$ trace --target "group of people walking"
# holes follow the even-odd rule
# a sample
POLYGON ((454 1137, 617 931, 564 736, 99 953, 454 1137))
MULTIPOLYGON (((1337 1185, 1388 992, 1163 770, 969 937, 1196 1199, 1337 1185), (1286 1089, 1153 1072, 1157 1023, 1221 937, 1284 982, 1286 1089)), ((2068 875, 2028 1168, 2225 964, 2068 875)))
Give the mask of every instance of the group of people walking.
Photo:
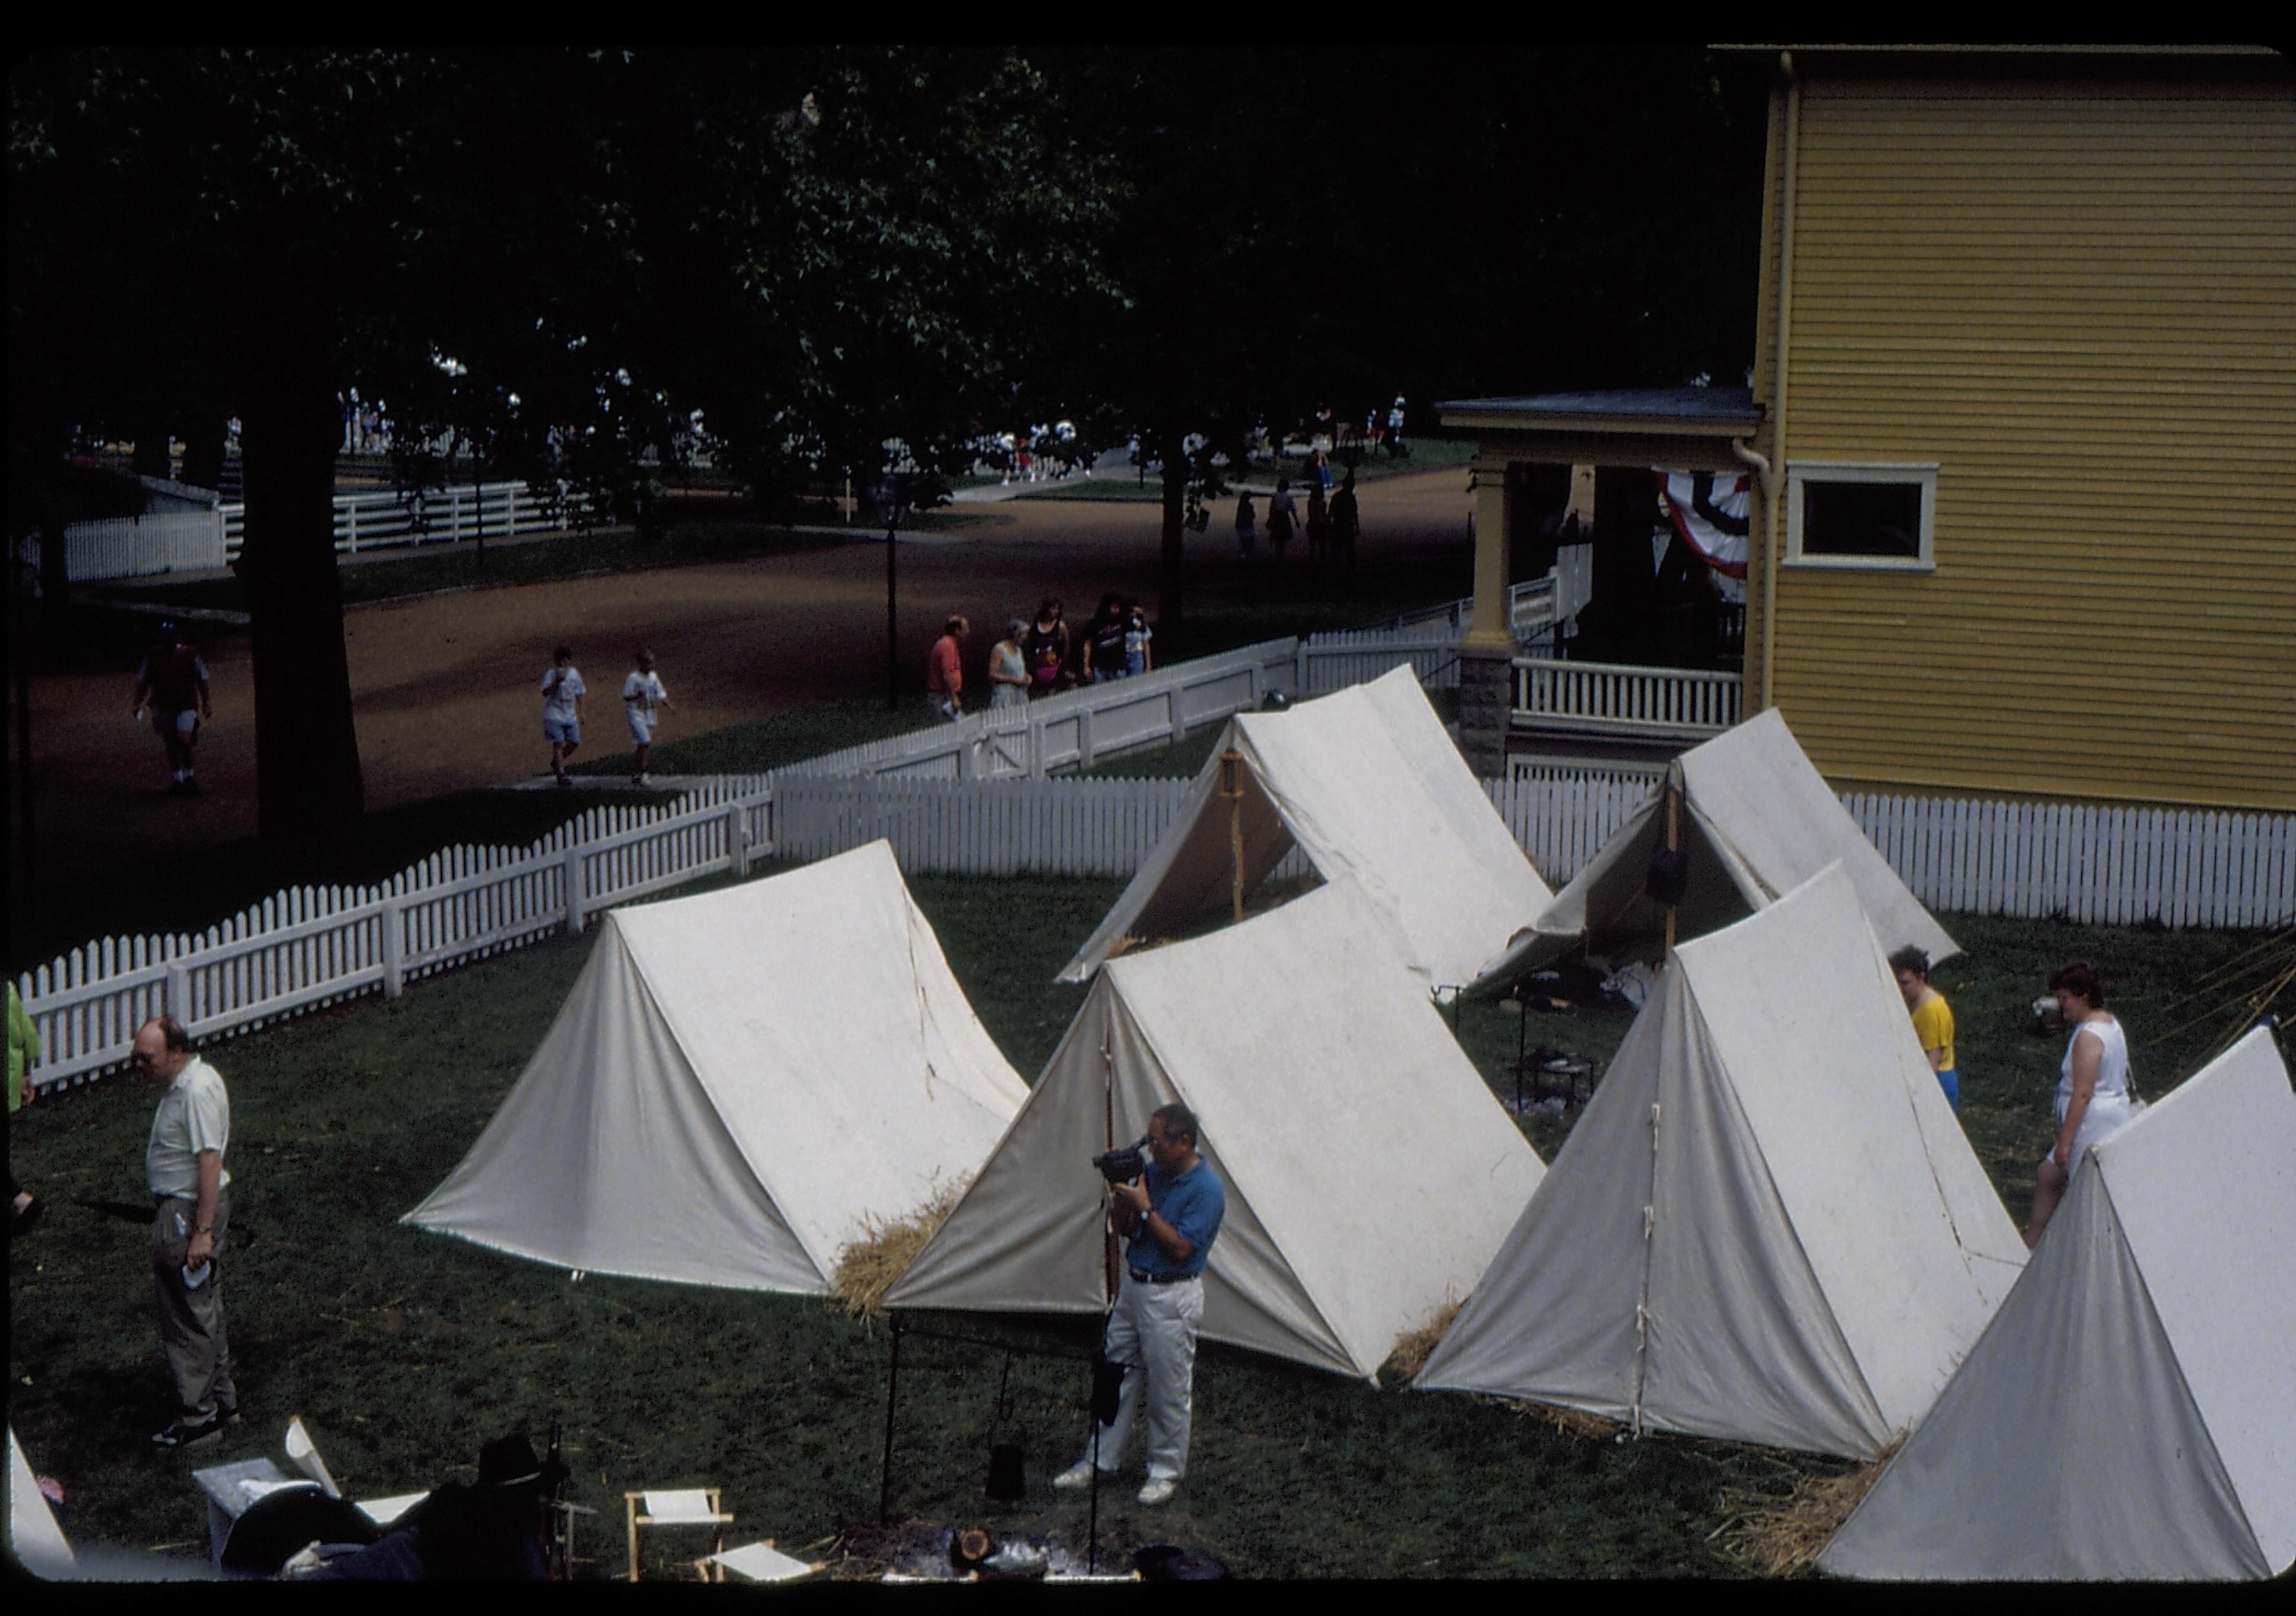
MULTIPOLYGON (((1004 635, 989 651, 987 669, 989 710, 1018 708, 1031 701, 1085 685, 1145 674, 1154 668, 1153 629, 1141 602, 1105 593, 1093 619, 1078 632, 1064 619, 1062 603, 1057 597, 1045 597, 1033 618, 1014 618, 1006 623, 1004 635)), ((964 649, 972 631, 969 619, 960 615, 948 618, 928 658, 927 700, 933 712, 953 722, 965 714, 964 649)))
MULTIPOLYGON (((1289 477, 1278 477, 1275 492, 1267 499, 1266 530, 1270 552, 1280 566, 1293 539, 1304 529, 1310 562, 1331 561, 1351 569, 1360 532, 1360 518, 1351 471, 1333 492, 1329 492, 1329 464, 1311 463, 1306 483, 1305 506, 1293 496, 1289 477)), ((1251 490, 1240 491, 1234 520, 1240 554, 1248 562, 1254 556, 1259 532, 1259 517, 1251 490)))

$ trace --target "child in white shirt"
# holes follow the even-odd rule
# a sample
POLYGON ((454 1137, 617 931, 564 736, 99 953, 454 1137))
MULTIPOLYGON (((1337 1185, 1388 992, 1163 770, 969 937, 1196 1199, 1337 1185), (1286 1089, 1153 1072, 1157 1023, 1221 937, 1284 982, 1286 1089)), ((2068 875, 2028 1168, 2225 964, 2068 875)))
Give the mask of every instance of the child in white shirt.
POLYGON ((655 658, 649 649, 640 648, 636 654, 636 667, 626 677, 622 689, 627 720, 636 748, 636 770, 631 783, 642 785, 649 784, 648 762, 651 744, 658 720, 655 709, 673 707, 655 668, 655 658))
POLYGON ((587 689, 573 662, 571 649, 562 644, 554 651, 554 665, 543 674, 540 687, 544 699, 543 716, 544 738, 551 746, 551 766, 560 788, 570 788, 572 783, 564 764, 580 744, 580 700, 587 689))

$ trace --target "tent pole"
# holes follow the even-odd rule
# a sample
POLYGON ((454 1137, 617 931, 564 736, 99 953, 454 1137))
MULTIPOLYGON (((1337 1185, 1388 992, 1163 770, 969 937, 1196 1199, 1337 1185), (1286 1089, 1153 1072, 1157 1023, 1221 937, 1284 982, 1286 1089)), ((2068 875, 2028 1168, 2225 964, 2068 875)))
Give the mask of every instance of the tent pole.
POLYGON ((880 1526, 890 1524, 890 1502, 898 1370, 903 1326, 896 1314, 890 1322, 892 1335, 879 1510, 880 1526))
MULTIPOLYGON (((1671 775, 1670 771, 1667 794, 1666 846, 1669 854, 1678 854, 1680 846, 1679 826, 1680 792, 1671 775)), ((1676 947, 1677 904, 1670 902, 1667 905, 1664 923, 1664 956, 1670 956, 1676 947)))
MULTIPOLYGON (((1112 1219, 1112 1203, 1106 1203, 1103 1211, 1103 1282, 1104 1312, 1113 1308, 1117 1292, 1118 1239, 1112 1219)), ((1101 1052, 1103 1060, 1104 1129, 1104 1151, 1114 1151, 1113 1105, 1113 1065, 1111 1049, 1104 1036, 1101 1052)))
POLYGON ((1234 920, 1241 923, 1244 911, 1243 868, 1242 865, 1243 841, 1241 820, 1242 790, 1240 776, 1241 754, 1232 751, 1223 753, 1220 761, 1220 794, 1231 802, 1231 824, 1232 890, 1234 920))

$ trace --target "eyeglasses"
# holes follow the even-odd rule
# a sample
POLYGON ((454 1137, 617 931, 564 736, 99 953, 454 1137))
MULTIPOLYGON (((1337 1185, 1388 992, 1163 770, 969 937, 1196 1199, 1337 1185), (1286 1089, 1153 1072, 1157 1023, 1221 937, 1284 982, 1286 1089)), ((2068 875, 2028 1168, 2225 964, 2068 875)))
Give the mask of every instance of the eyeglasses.
POLYGON ((159 1057, 149 1053, 138 1051, 130 1053, 130 1062, 140 1067, 154 1064, 159 1057))

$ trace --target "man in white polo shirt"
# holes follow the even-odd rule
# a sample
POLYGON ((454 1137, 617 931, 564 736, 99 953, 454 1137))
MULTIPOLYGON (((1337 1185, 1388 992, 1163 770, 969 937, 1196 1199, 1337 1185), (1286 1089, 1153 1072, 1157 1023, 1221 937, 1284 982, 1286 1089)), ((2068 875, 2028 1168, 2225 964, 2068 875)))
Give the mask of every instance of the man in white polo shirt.
POLYGON ((222 1426, 241 1419, 226 1332, 220 1251, 228 1229, 230 1177, 222 1165, 229 1134, 229 1099, 217 1070, 191 1052, 184 1029, 170 1017, 146 1021, 135 1037, 130 1058, 144 1080, 168 1084, 155 1113, 147 1144, 145 1171, 155 1204, 152 1259, 161 1341, 176 1386, 178 1416, 152 1438, 155 1448, 171 1449, 201 1445, 220 1438, 222 1426))

